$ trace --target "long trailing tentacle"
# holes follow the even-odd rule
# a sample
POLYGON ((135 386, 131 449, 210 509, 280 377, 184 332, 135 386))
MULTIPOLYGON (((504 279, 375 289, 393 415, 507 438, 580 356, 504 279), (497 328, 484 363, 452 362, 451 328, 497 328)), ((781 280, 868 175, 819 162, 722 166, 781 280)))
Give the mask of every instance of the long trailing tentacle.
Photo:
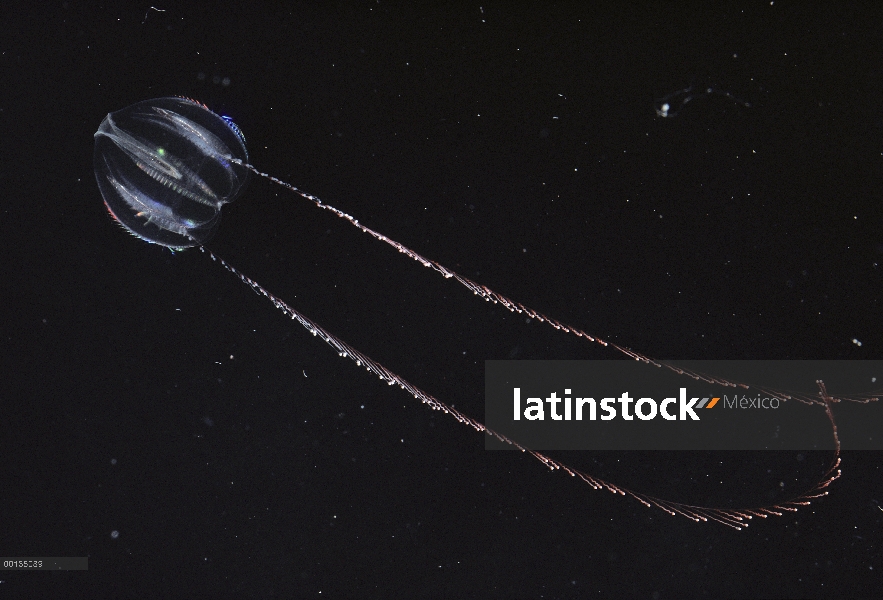
POLYGON ((829 396, 823 382, 819 381, 819 403, 823 404, 831 424, 835 443, 835 452, 830 466, 825 474, 811 489, 792 499, 769 506, 745 509, 728 509, 697 506, 670 501, 627 489, 569 466, 521 444, 489 428, 479 421, 440 401, 372 359, 326 330, 204 247, 199 248, 259 294, 269 299, 277 309, 298 322, 313 335, 321 339, 335 350, 339 356, 350 359, 358 366, 362 367, 390 385, 396 385, 434 410, 441 411, 479 432, 484 433, 531 455, 550 470, 559 470, 581 480, 596 490, 605 490, 612 493, 630 497, 649 507, 656 507, 671 515, 679 515, 697 522, 714 521, 735 529, 740 530, 748 525, 748 521, 755 517, 779 516, 810 504, 813 499, 826 495, 828 486, 840 476, 840 443, 836 425, 830 404, 836 400, 829 396))

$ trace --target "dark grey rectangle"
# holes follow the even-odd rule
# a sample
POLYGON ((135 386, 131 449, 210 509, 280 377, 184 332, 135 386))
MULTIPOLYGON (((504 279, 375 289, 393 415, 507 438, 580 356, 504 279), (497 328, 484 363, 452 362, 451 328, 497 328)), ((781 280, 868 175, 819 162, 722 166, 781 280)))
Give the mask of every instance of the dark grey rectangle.
MULTIPOLYGON (((883 446, 883 401, 872 400, 875 392, 883 399, 883 361, 671 361, 669 367, 656 367, 637 361, 486 361, 486 426, 533 450, 834 450, 834 430, 816 380, 824 380, 843 450, 882 450, 883 446), (677 372, 679 368, 702 378, 677 372)), ((488 436, 487 449, 507 449, 511 447, 488 436)))
POLYGON ((88 570, 88 557, 4 557, 0 559, 0 571, 11 571, 16 570, 20 571, 57 570, 88 570))

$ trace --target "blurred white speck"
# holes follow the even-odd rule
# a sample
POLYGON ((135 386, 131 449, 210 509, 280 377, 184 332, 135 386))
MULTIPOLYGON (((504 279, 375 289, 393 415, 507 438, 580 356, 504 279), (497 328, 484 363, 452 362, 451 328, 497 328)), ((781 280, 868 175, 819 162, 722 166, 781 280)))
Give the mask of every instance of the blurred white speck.
POLYGON ((113 530, 110 535, 112 539, 116 539, 119 537, 119 533, 117 530, 113 530))
POLYGON ((853 338, 852 341, 852 343, 860 347, 862 346, 862 342, 857 339, 858 338, 853 338))

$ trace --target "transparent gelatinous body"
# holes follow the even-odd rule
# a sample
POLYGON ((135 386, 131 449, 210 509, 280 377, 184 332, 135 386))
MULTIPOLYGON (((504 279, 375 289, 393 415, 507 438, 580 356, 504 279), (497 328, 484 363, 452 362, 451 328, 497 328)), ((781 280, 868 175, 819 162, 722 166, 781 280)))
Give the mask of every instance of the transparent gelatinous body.
POLYGON ((97 182, 106 205, 112 216, 132 234, 146 241, 177 249, 200 245, 208 240, 218 228, 222 206, 241 195, 249 176, 249 170, 232 159, 246 163, 248 158, 244 137, 235 124, 198 103, 185 98, 167 97, 139 102, 107 115, 95 135, 94 165, 97 182))

